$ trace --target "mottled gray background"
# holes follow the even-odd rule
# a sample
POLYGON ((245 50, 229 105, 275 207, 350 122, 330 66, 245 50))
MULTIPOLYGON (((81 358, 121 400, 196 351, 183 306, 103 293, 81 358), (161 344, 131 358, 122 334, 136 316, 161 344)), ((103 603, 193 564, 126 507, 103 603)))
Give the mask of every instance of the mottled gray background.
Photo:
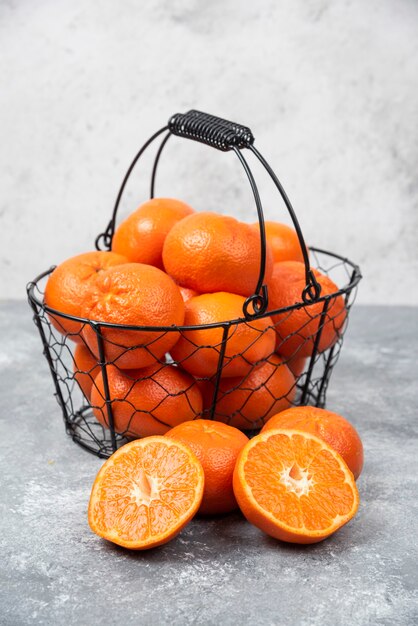
MULTIPOLYGON (((261 150, 276 169, 294 203, 308 242, 346 255, 361 264, 365 277, 359 293, 360 303, 418 303, 418 256, 417 115, 418 3, 414 0, 312 0, 242 2, 235 0, 88 1, 84 0, 0 0, 0 244, 2 296, 24 298, 24 284, 41 270, 69 256, 91 248, 95 236, 106 225, 117 188, 131 157, 144 140, 175 112, 197 107, 251 126, 261 150)), ((253 220, 251 196, 234 156, 176 139, 168 148, 161 168, 157 194, 179 196, 200 209, 213 209, 253 220)), ((147 197, 149 176, 148 161, 134 176, 123 206, 125 213, 147 197)), ((284 210, 268 180, 259 176, 267 217, 285 220, 284 210)))

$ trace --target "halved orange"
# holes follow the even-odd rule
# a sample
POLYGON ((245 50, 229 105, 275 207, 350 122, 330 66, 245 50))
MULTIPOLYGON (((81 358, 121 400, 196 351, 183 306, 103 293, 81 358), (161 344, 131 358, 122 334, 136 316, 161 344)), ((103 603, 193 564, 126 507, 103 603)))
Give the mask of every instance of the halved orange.
POLYGON ((359 496, 353 475, 340 455, 322 440, 311 434, 295 430, 277 429, 259 434, 248 442, 241 451, 234 470, 233 484, 235 496, 246 519, 271 536, 283 541, 305 544, 318 542, 328 537, 345 524, 356 514, 359 503, 359 496))
POLYGON ((167 542, 180 532, 196 513, 201 503, 204 487, 204 472, 201 464, 192 451, 185 445, 161 436, 154 436, 133 441, 121 447, 104 463, 94 482, 89 503, 88 518, 91 529, 99 536, 123 547, 139 550, 155 547, 167 542))

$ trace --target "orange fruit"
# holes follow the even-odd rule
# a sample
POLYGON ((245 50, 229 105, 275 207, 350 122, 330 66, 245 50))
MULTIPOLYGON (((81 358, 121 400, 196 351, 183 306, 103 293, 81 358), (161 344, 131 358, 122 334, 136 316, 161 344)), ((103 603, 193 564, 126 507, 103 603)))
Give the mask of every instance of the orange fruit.
MULTIPOLYGON (((219 384, 218 398, 216 404, 214 418, 237 428, 247 430, 260 428, 270 417, 279 411, 289 407, 295 396, 296 391, 295 378, 289 369, 277 355, 271 355, 266 361, 259 366, 253 368, 245 377, 223 378, 219 384)), ((203 394, 204 402, 204 407, 207 411, 212 406, 214 388, 213 384, 207 383, 201 388, 203 394)))
MULTIPOLYGON (((285 224, 273 221, 265 221, 265 225, 266 239, 271 247, 274 262, 291 261, 296 261, 303 262, 303 256, 297 234, 295 229, 285 224)), ((259 225, 258 222, 252 225, 253 227, 259 230, 259 225)))
POLYGON ((93 382, 95 378, 100 370, 100 366, 98 363, 96 358, 85 344, 77 344, 73 356, 74 361, 73 364, 74 377, 81 389, 85 397, 89 402, 93 382))
POLYGON ((296 354, 289 359, 282 357, 286 364, 289 368, 295 377, 297 378, 304 372, 307 361, 306 357, 301 356, 301 357, 296 354))
MULTIPOLYGON (((127 263, 127 259, 121 255, 105 251, 92 251, 75 256, 58 265, 50 275, 45 288, 44 301, 47 306, 65 314, 77 317, 83 317, 82 310, 85 298, 90 289, 92 284, 100 273, 110 267, 127 263)), ((70 337, 75 342, 84 343, 80 335, 82 327, 80 323, 60 316, 49 314, 50 319, 55 328, 61 333, 70 337)))
POLYGON ((201 463, 205 474, 205 485, 203 497, 199 512, 203 514, 218 514, 231 512, 238 507, 234 494, 232 482, 235 463, 239 453, 243 446, 248 442, 248 438, 236 428, 210 420, 198 419, 193 421, 183 423, 175 427, 166 433, 167 437, 180 441, 191 448, 201 463))
POLYGON ((363 465, 364 456, 362 442, 358 433, 351 423, 338 414, 320 408, 309 406, 298 406, 283 411, 273 416, 263 427, 262 432, 276 428, 283 429, 289 428, 311 433, 323 440, 340 454, 353 474, 355 479, 359 478, 363 465))
MULTIPOLYGON (((313 304, 289 311, 281 314, 271 315, 278 335, 278 343, 276 347, 279 353, 287 357, 297 356, 302 357, 310 356, 313 351, 315 338, 320 326, 320 317, 325 302, 318 302, 313 304)), ((274 265, 272 277, 268 284, 269 304, 270 311, 285 307, 291 306, 302 301, 302 293, 305 286, 305 268, 303 263, 292 261, 278 263, 274 265)), ((329 306, 326 314, 318 349, 320 353, 329 348, 338 340, 346 317, 346 310, 343 297, 340 295, 330 299, 329 306)), ((321 296, 331 295, 339 289, 331 279, 314 269, 313 273, 321 286, 321 296)))
MULTIPOLYGON (((184 319, 184 303, 178 287, 170 277, 159 269, 149 265, 133 263, 129 263, 122 266, 110 268, 99 275, 85 295, 82 311, 83 316, 89 319, 107 323, 151 327, 166 327, 182 324, 184 319)), ((129 369, 147 366, 164 357, 164 354, 172 348, 179 336, 177 332, 145 329, 141 330, 129 330, 122 328, 102 327, 102 333, 106 359, 119 367, 129 369)), ((89 325, 85 325, 83 332, 86 342, 93 353, 98 357, 99 353, 98 339, 95 330, 89 325)))
MULTIPOLYGON (((202 412, 202 400, 201 393, 194 379, 180 368, 169 365, 156 364, 140 370, 120 370, 114 366, 107 366, 109 393, 111 399, 115 431, 129 438, 134 438, 165 434, 169 429, 185 421, 195 419, 202 412)), ((109 421, 105 399, 104 383, 101 370, 95 379, 91 394, 91 403, 96 418, 103 425, 109 428, 109 421)))
POLYGON ((202 498, 204 486, 204 473, 200 463, 192 451, 181 443, 163 437, 155 436, 128 443, 117 450, 103 465, 97 475, 92 488, 88 510, 88 521, 93 532, 105 539, 123 547, 138 550, 152 548, 165 543, 177 535, 192 518, 198 509, 202 498))
POLYGON ((185 302, 191 298, 196 296, 199 295, 195 290, 187 288, 188 287, 179 286, 179 289, 181 294, 184 301, 185 302))
MULTIPOLYGON (((251 225, 240 222, 234 218, 207 212, 203 212, 188 216, 173 226, 166 238, 163 250, 163 260, 166 271, 180 284, 202 293, 218 292, 225 291, 247 296, 254 294, 258 279, 260 264, 260 235, 251 225)), ((265 281, 271 277, 273 259, 271 250, 268 245, 265 281)))
MULTIPOLYGON (((235 324, 230 327, 224 356, 222 376, 239 376, 249 372, 253 364, 265 358, 274 351, 275 335, 270 317, 235 324)), ((198 328, 181 332, 181 336, 178 342, 171 351, 172 357, 177 361, 188 371, 196 376, 212 376, 217 371, 222 344, 223 330, 222 326, 210 328, 198 328)), ((188 300, 185 304, 185 314, 184 325, 189 326, 219 323, 244 317, 242 310, 245 300, 244 296, 223 292, 198 295, 188 300)))
POLYGON ((147 264, 163 269, 162 256, 162 251, 165 239, 172 227, 180 220, 195 212, 192 208, 180 200, 168 198, 154 198, 144 203, 121 223, 115 231, 112 243, 112 250, 127 257, 129 261, 147 264))
POLYGON ((238 503, 246 519, 271 536, 283 541, 305 544, 318 542, 328 537, 356 515, 359 503, 359 497, 353 475, 340 455, 322 440, 312 434, 295 430, 274 429, 260 434, 249 441, 241 451, 235 467, 233 481, 234 492, 238 503))

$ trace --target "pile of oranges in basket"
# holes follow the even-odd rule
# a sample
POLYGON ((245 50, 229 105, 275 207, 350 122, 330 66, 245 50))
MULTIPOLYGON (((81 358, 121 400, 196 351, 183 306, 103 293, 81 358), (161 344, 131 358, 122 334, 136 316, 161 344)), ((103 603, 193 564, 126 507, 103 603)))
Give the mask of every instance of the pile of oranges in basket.
MULTIPOLYGON (((293 407, 297 379, 314 349, 321 353, 336 344, 347 316, 343 296, 332 296, 324 319, 322 302, 285 310, 300 302, 306 279, 305 266, 296 232, 285 224, 266 222, 265 282, 268 295, 268 311, 264 314, 244 317, 243 311, 258 282, 261 255, 259 224, 247 224, 217 213, 197 212, 180 200, 157 198, 143 204, 116 228, 110 251, 87 252, 62 262, 49 276, 44 297, 55 329, 75 342, 73 375, 100 423, 131 441, 106 460, 94 483, 89 510, 90 525, 97 534, 123 546, 139 549, 160 545, 175 535, 196 514, 223 514, 240 507, 247 519, 269 534, 282 540, 309 543, 324 539, 354 516, 359 502, 355 481, 362 468, 362 444, 355 429, 341 416, 310 407, 293 407), (241 431, 263 428, 262 432, 251 440, 241 431), (321 324, 320 339, 314 345, 321 324)), ((338 287, 319 270, 312 271, 324 297, 338 292, 338 287)))

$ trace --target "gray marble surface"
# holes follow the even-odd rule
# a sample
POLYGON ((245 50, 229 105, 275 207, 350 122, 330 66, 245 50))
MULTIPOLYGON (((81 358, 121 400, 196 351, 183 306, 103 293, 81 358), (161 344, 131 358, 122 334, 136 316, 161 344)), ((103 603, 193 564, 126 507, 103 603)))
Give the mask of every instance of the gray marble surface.
POLYGON ((91 484, 102 462, 75 445, 65 434, 48 371, 26 302, 5 302, 0 307, 1 350, 0 369, 1 410, 0 433, 0 471, 2 490, 0 505, 0 624, 14 626, 28 624, 72 625, 155 624, 215 624, 352 625, 381 624, 406 626, 418 623, 417 570, 417 507, 418 500, 417 399, 418 310, 414 308, 386 308, 354 307, 346 342, 329 388, 328 407, 342 413, 357 426, 365 446, 365 468, 359 482, 361 504, 358 516, 331 539, 311 547, 288 546, 264 535, 237 514, 215 519, 196 519, 170 544, 147 552, 131 553, 99 539, 89 531, 86 514, 91 484))

